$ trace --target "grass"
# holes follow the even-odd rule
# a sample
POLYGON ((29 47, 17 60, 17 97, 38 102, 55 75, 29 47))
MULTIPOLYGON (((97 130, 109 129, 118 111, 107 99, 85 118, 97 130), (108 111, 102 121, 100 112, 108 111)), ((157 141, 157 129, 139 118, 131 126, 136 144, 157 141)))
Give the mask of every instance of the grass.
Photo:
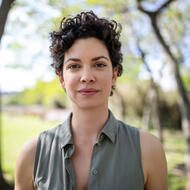
POLYGON ((15 163, 19 153, 20 148, 21 148, 26 141, 36 136, 41 132, 56 126, 59 123, 55 122, 52 122, 46 121, 34 116, 11 115, 6 114, 2 114, 1 116, 2 130, 2 165, 5 176, 6 179, 11 183, 13 183, 14 179, 14 173, 15 163))
MULTIPOLYGON (((14 173, 15 163, 20 149, 23 144, 28 140, 38 135, 42 131, 49 129, 56 126, 59 122, 54 122, 46 121, 37 117, 31 116, 15 115, 9 115, 4 113, 1 115, 2 125, 2 165, 5 176, 9 183, 13 183, 14 179, 14 173)), ((185 140, 180 132, 165 130, 164 133, 164 146, 166 153, 169 175, 168 173, 169 190, 183 190, 187 181, 186 180, 183 171, 177 168, 184 165, 185 144, 185 140)))
POLYGON ((164 146, 166 154, 167 161, 168 167, 168 176, 169 190, 183 190, 186 185, 187 181, 185 175, 184 167, 185 155, 185 139, 182 134, 181 132, 171 131, 172 130, 168 131, 165 131, 164 134, 164 139, 165 141, 164 146))

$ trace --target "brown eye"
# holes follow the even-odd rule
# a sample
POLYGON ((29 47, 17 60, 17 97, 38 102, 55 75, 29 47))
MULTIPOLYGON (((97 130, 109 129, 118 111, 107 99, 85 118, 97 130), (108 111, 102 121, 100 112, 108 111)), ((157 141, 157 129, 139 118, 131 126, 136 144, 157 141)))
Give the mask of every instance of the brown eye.
POLYGON ((77 64, 72 64, 68 66, 69 67, 67 68, 72 70, 80 68, 81 67, 77 64))
POLYGON ((95 66, 99 68, 105 67, 107 65, 102 62, 99 63, 96 63, 95 66))

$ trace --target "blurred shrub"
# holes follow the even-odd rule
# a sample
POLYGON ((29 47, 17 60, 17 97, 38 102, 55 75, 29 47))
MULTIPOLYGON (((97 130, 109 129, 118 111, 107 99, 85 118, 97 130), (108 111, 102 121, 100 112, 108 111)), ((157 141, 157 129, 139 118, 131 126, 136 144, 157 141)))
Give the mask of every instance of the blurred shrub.
POLYGON ((178 103, 178 95, 177 91, 170 91, 168 92, 160 92, 160 102, 159 106, 160 110, 160 114, 162 125, 163 127, 168 128, 181 129, 181 122, 180 111, 178 103))
POLYGON ((30 89, 27 89, 17 94, 7 97, 5 101, 3 101, 7 104, 16 104, 29 106, 30 105, 36 104, 49 107, 63 108, 68 106, 69 102, 65 92, 62 88, 57 78, 56 78, 50 82, 47 82, 40 80, 30 89))
MULTIPOLYGON (((141 120, 143 113, 143 108, 144 110, 146 96, 150 88, 151 82, 148 80, 143 80, 145 81, 139 80, 131 81, 121 81, 117 84, 117 88, 120 92, 125 103, 125 112, 127 117, 137 118, 137 119, 141 120)), ((164 91, 158 86, 159 103, 159 107, 161 122, 162 127, 167 128, 171 128, 180 129, 181 123, 180 113, 178 105, 178 95, 177 91, 170 91, 166 92, 164 91)), ((117 104, 117 101, 112 100, 113 103, 117 104)), ((116 96, 112 98, 116 98, 116 96)))

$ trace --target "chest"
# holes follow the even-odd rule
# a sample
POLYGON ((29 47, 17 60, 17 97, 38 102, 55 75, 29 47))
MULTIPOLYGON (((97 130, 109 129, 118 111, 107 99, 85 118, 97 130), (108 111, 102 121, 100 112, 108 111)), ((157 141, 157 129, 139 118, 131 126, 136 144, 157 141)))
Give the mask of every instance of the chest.
POLYGON ((88 186, 88 182, 90 170, 91 161, 93 149, 93 146, 91 145, 92 146, 88 145, 90 146, 86 146, 83 148, 76 148, 71 158, 73 168, 75 176, 75 181, 76 189, 79 190, 87 190, 88 186))

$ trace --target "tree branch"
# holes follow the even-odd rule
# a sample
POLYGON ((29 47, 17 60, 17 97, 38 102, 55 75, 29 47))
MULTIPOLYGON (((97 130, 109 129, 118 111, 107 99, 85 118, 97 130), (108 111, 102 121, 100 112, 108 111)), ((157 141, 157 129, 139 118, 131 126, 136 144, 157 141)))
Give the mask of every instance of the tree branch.
POLYGON ((1 39, 4 32, 4 30, 7 19, 9 11, 12 5, 15 0, 2 0, 1 6, 0 9, 0 42, 1 44, 1 39))
POLYGON ((166 1, 163 5, 160 6, 162 7, 158 8, 156 12, 160 13, 163 9, 167 8, 173 1, 177 1, 175 0, 170 0, 166 1))
POLYGON ((155 11, 149 11, 144 9, 141 3, 142 3, 142 0, 137 0, 137 5, 139 10, 144 13, 150 15, 148 16, 156 15, 156 16, 162 12, 160 11, 164 11, 162 10, 166 8, 174 1, 177 1, 175 0, 169 0, 167 1, 163 4, 155 11))
POLYGON ((151 70, 147 62, 146 61, 145 56, 146 58, 146 54, 145 53, 140 46, 139 38, 138 40, 137 38, 137 43, 136 41, 138 51, 140 54, 141 59, 145 66, 147 71, 148 71, 151 77, 152 82, 153 80, 153 75, 151 70))

